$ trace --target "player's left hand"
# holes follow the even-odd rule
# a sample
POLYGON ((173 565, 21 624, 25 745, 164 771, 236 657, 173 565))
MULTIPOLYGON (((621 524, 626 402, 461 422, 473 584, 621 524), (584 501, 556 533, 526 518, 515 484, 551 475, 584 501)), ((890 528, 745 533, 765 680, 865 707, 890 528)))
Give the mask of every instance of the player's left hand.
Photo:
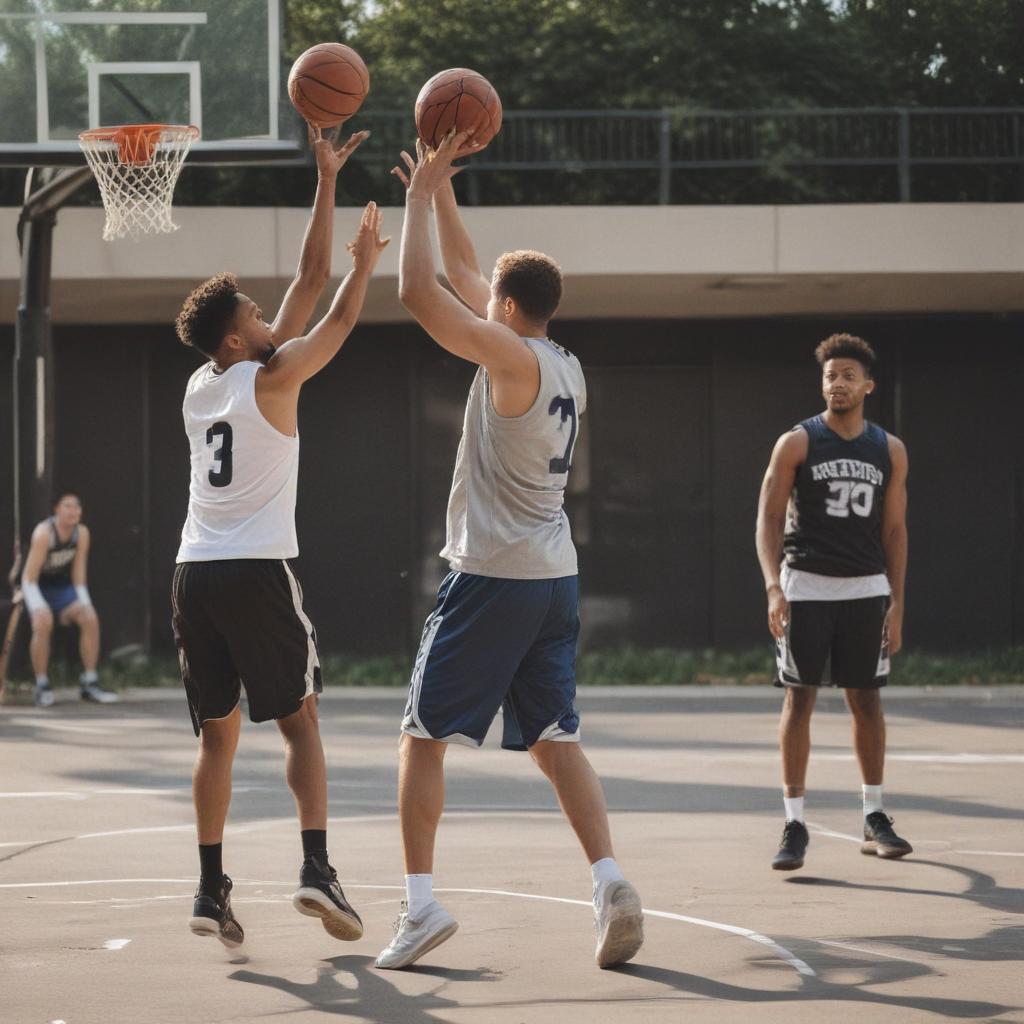
POLYGON ((887 645, 889 656, 898 653, 902 646, 902 623, 903 615, 902 608, 893 602, 888 609, 883 626, 883 643, 887 645))
POLYGON ((307 121, 309 142, 316 159, 319 177, 325 178, 335 177, 355 150, 370 134, 369 130, 353 133, 344 144, 339 144, 340 126, 325 138, 321 127, 307 121))
POLYGON ((354 266, 357 270, 367 269, 372 273, 380 255, 390 242, 390 237, 381 239, 380 234, 383 217, 375 202, 371 201, 367 205, 362 216, 359 228, 353 241, 346 244, 346 248, 352 256, 354 266))

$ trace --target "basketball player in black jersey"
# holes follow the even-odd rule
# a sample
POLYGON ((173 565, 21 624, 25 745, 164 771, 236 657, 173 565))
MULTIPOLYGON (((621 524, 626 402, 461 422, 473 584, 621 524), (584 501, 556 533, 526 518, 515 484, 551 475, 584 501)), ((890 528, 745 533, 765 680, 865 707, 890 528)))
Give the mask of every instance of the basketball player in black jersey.
POLYGON ((864 400, 874 389, 875 352, 863 339, 837 333, 818 345, 815 354, 821 368, 826 412, 802 422, 777 440, 761 489, 756 540, 768 601, 768 624, 777 646, 777 685, 786 689, 780 729, 786 820, 780 848, 771 865, 779 871, 802 867, 809 837, 804 820, 805 779, 810 750, 810 723, 818 687, 824 683, 843 688, 852 717, 854 745, 862 776, 864 813, 863 853, 892 859, 911 853, 911 845, 895 834, 881 803, 886 732, 879 690, 887 682, 890 655, 901 649, 907 545, 906 508, 907 453, 902 441, 864 419, 864 400))

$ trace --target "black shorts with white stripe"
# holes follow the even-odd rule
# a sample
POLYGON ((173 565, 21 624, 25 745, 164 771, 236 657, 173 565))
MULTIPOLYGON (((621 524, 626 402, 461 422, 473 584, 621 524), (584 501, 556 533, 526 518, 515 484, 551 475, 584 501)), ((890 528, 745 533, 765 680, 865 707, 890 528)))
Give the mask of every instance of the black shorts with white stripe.
POLYGON ((827 685, 849 689, 876 689, 886 685, 890 669, 888 649, 883 640, 883 630, 889 599, 880 596, 860 599, 829 601, 791 601, 789 607, 789 618, 784 637, 776 642, 776 686, 814 686, 827 685))
POLYGON ((182 678, 196 735, 204 722, 227 717, 238 703, 242 685, 246 691, 250 719, 255 722, 280 719, 297 711, 306 697, 323 689, 314 628, 302 608, 302 589, 286 561, 267 559, 236 559, 204 562, 187 562, 176 566, 172 587, 172 622, 182 678))

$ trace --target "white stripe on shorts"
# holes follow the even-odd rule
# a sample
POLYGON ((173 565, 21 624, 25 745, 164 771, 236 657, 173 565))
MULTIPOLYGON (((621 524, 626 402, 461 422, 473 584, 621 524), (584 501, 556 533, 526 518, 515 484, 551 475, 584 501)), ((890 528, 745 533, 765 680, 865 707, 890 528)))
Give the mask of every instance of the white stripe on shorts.
POLYGON ((315 676, 315 669, 319 667, 319 662, 313 635, 314 630, 311 622, 303 610, 299 584, 286 561, 282 560, 281 564, 285 571, 289 583, 294 609, 307 634, 307 663, 305 675, 305 690, 304 699, 308 697, 314 692, 315 676))

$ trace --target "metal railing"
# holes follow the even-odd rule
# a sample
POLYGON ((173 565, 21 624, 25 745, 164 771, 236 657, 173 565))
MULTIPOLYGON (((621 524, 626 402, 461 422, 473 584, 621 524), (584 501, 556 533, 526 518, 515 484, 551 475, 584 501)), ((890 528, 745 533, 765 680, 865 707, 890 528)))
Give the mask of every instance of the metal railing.
MULTIPOLYGON (((790 167, 889 167, 894 171, 900 201, 912 201, 913 170, 918 167, 1016 164, 1024 170, 1024 107, 944 108, 891 107, 728 111, 616 110, 505 111, 502 130, 485 151, 469 162, 471 197, 477 173, 489 171, 656 170, 658 202, 671 202, 673 171, 744 168, 779 169, 790 167)), ((375 112, 360 118, 360 125, 373 127, 372 149, 395 153, 413 137, 411 118, 407 113, 375 112)))

